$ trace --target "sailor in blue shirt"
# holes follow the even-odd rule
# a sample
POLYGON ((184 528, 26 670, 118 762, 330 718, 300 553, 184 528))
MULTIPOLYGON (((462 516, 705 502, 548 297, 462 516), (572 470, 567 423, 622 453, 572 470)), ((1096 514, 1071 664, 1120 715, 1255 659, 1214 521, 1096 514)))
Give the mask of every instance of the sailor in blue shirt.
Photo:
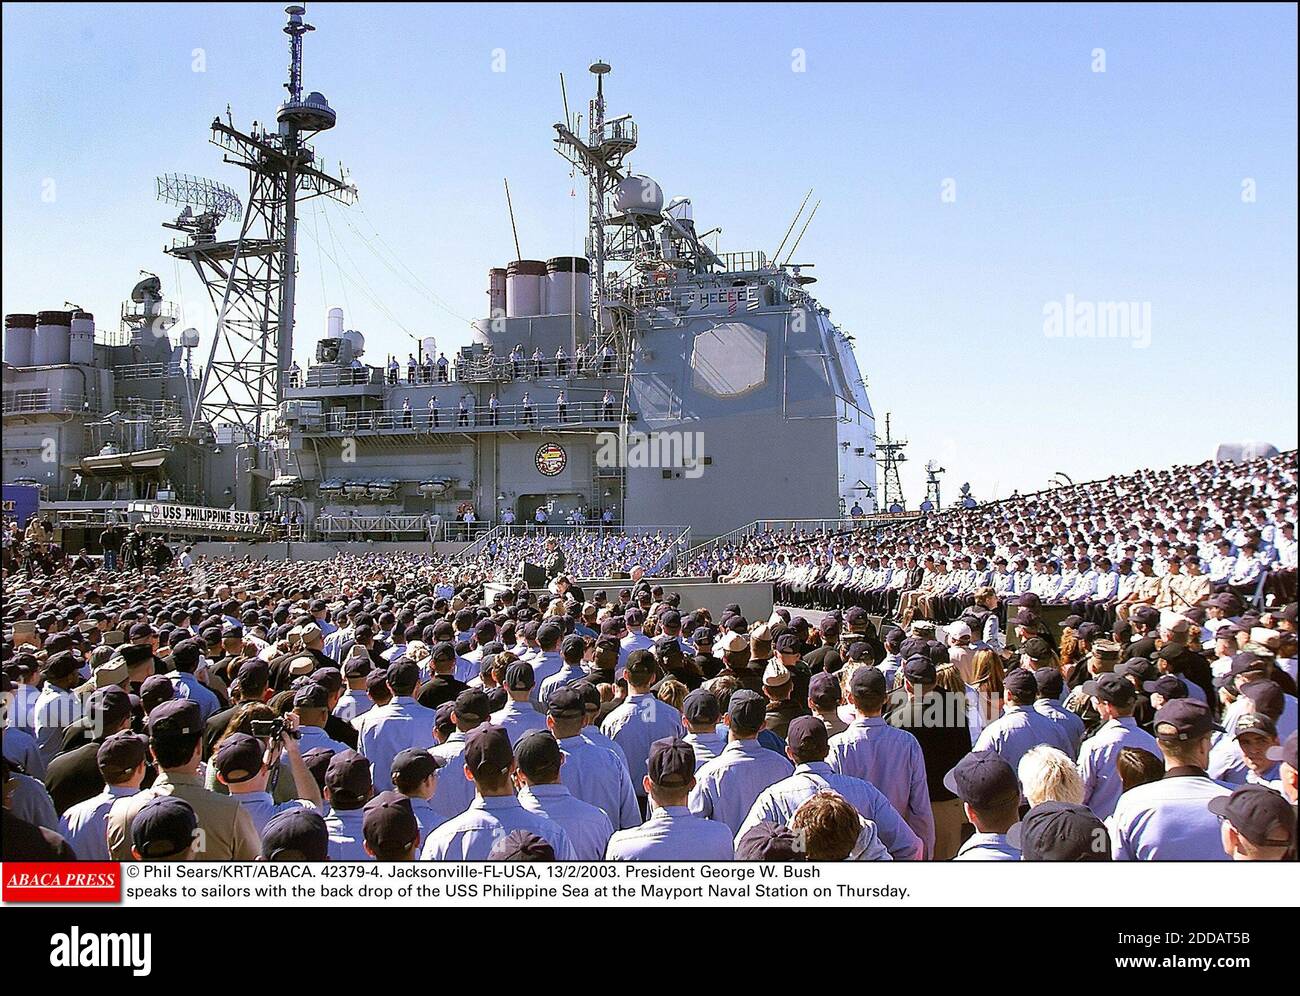
POLYGON ((725 748, 728 740, 726 729, 719 730, 720 705, 716 696, 708 689, 700 688, 689 693, 683 703, 684 726, 688 732, 683 739, 692 746, 696 757, 697 769, 720 755, 725 748))
POLYGON ((568 685, 553 692, 547 704, 546 726, 558 742, 564 757, 559 779, 575 798, 598 808, 609 818, 612 828, 625 828, 638 825, 641 821, 641 811, 627 767, 620 756, 610 749, 590 741, 583 736, 586 711, 582 689, 568 685))
POLYGON ((332 861, 367 861, 373 858, 365 851, 363 831, 364 806, 374 793, 370 763, 362 756, 349 749, 332 757, 326 773, 324 799, 331 807, 325 821, 329 834, 329 856, 332 861))
POLYGON ((434 829, 446 821, 445 817, 434 809, 431 802, 439 781, 439 772, 444 764, 427 749, 409 748, 397 754, 392 763, 391 776, 395 791, 407 798, 419 826, 422 841, 434 829))
POLYGON ((1118 756, 1124 747, 1139 748, 1159 756, 1159 750, 1154 737, 1139 727, 1133 714, 1137 704, 1137 691, 1132 683, 1118 673, 1106 672, 1081 685, 1083 692, 1089 695, 1103 723, 1096 733, 1082 744, 1078 758, 1078 767, 1084 790, 1083 801, 1097 817, 1104 820, 1110 817, 1123 791, 1123 784, 1117 769, 1118 756))
POLYGON ((358 728, 354 721, 374 708, 374 703, 369 693, 366 679, 374 667, 363 647, 361 654, 350 656, 343 668, 343 674, 348 687, 340 696, 333 710, 333 715, 358 728))
POLYGON ((1033 705, 1034 710, 1056 724, 1067 738, 1070 749, 1065 752, 1070 759, 1077 759, 1085 734, 1085 722, 1076 713, 1063 709, 1060 704, 1065 689, 1064 678, 1056 667, 1043 667, 1033 672, 1037 685, 1037 697, 1033 705))
MULTIPOLYGON (((880 790, 923 843, 927 858, 934 852, 935 831, 924 757, 919 742, 910 732, 890 725, 881 715, 887 693, 884 677, 878 669, 867 667, 856 671, 850 681, 849 696, 859 716, 847 729, 830 740, 830 765, 836 772, 864 780, 880 790)), ((923 655, 917 655, 916 667, 926 666, 933 675, 933 665, 923 655)), ((913 658, 908 658, 904 670, 913 665, 913 658)))
POLYGON ((645 613, 642 609, 633 607, 624 614, 624 623, 627 629, 627 633, 620 642, 620 649, 618 666, 615 677, 621 676, 630 656, 634 651, 653 649, 654 644, 652 639, 644 634, 642 627, 645 621, 645 613))
POLYGON ((1229 794, 1230 789, 1206 775, 1211 735, 1215 728, 1209 708, 1203 703, 1191 698, 1176 698, 1163 705, 1153 719, 1153 729, 1167 769, 1163 779, 1133 788, 1121 795, 1112 818, 1113 855, 1116 860, 1227 860, 1222 845, 1218 818, 1206 807, 1212 798, 1229 794))
MULTIPOLYGON (((106 737, 96 751, 96 763, 106 785, 100 793, 69 808, 59 822, 58 831, 67 841, 80 861, 111 861, 107 838, 107 816, 116 799, 137 794, 145 774, 148 751, 148 738, 125 730, 106 737)), ((9 730, 5 735, 6 744, 15 730, 9 730)))
POLYGON ((1221 841, 1223 849, 1229 858, 1240 861, 1272 861, 1293 860, 1296 837, 1296 819, 1294 807, 1277 791, 1261 785, 1250 785, 1237 789, 1228 795, 1211 798, 1206 807, 1222 820, 1221 841))
POLYGON ((583 681, 572 686, 582 697, 585 710, 585 720, 580 736, 586 741, 609 750, 619 758, 625 770, 628 768, 627 757, 622 747, 602 732, 597 724, 601 717, 602 700, 599 688, 590 681, 583 681))
POLYGON ((496 624, 491 618, 479 620, 474 627, 472 641, 473 649, 458 659, 456 676, 457 680, 468 682, 474 677, 480 674, 483 668, 483 657, 489 654, 493 654, 505 649, 504 643, 493 649, 488 649, 490 645, 497 642, 498 633, 496 624), (462 660, 468 667, 468 676, 461 676, 461 664, 462 660))
POLYGON ((1211 741, 1210 761, 1206 772, 1215 780, 1234 787, 1250 783, 1268 785, 1277 781, 1279 777, 1278 764, 1268 758, 1268 750, 1279 745, 1276 722, 1263 712, 1248 712, 1238 716, 1230 731, 1215 734, 1211 741))
POLYGON ((561 769, 566 760, 554 736, 549 731, 532 731, 515 743, 516 777, 519 801, 526 810, 547 818, 562 828, 569 837, 577 860, 592 861, 602 860, 614 828, 606 814, 600 809, 575 797, 561 781, 561 769))
POLYGON ((374 795, 364 806, 362 824, 364 850, 369 857, 377 861, 413 861, 424 836, 410 799, 395 790, 374 795))
POLYGON ((303 753, 316 748, 323 748, 337 753, 349 749, 347 745, 333 739, 326 734, 324 726, 330 716, 329 707, 330 692, 324 686, 313 682, 307 682, 295 690, 293 698, 293 712, 297 720, 298 743, 303 753))
POLYGON ((962 844, 953 860, 960 861, 1018 861, 1022 857, 1011 832, 1019 820, 1020 787, 1015 770, 995 751, 984 750, 970 752, 942 779, 946 788, 962 800, 967 819, 977 831, 962 844))
POLYGON ((689 798, 689 808, 695 815, 725 823, 735 838, 755 802, 764 790, 793 774, 794 766, 785 756, 760 745, 756 739, 765 722, 766 703, 763 697, 752 691, 740 689, 730 697, 726 721, 730 731, 730 742, 718 757, 701 767, 696 776, 697 784, 689 798))
POLYGON ((606 851, 606 860, 677 860, 718 861, 734 859, 733 832, 723 823, 694 816, 686 804, 695 784, 695 759, 693 749, 682 739, 676 736, 658 740, 650 746, 643 786, 650 802, 650 815, 646 823, 634 828, 617 831, 611 838, 606 851))
MULTIPOLYGON (((37 779, 45 780, 47 769, 46 761, 35 738, 20 727, 4 727, 3 740, 3 754, 6 759, 26 773, 37 779)), ((8 684, 8 677, 3 679, 8 684)))
MULTIPOLYGON (((393 634, 393 643, 379 655, 385 663, 391 663, 402 658, 407 653, 408 641, 405 628, 398 625, 393 634)), ((353 653, 358 647, 353 646, 353 653)), ((364 646, 361 650, 368 652, 364 646)))
POLYGON ((56 757, 62 746, 62 731, 82 717, 83 701, 73 688, 81 683, 83 662, 79 654, 72 651, 61 651, 47 658, 42 668, 45 680, 34 707, 34 733, 43 756, 47 762, 56 757))
POLYGON ((506 731, 484 723, 472 731, 465 742, 463 776, 469 780, 475 790, 474 801, 467 810, 435 829, 425 842, 421 855, 421 860, 487 860, 494 844, 516 830, 528 830, 550 843, 558 860, 575 860, 575 851, 567 833, 551 820, 525 809, 515 795, 511 777, 516 765, 506 731))
POLYGON ((506 669, 503 684, 510 700, 503 708, 493 713, 490 718, 491 724, 505 729, 513 746, 528 732, 547 729, 545 714, 537 710, 532 703, 532 691, 535 685, 533 667, 525 661, 514 661, 506 669))
POLYGON ((1004 681, 1005 702, 1003 715, 982 730, 973 749, 977 751, 995 751, 1014 769, 1018 768, 1020 760, 1031 748, 1043 744, 1057 748, 1071 757, 1077 756, 1064 727, 1033 708, 1038 692, 1038 685, 1034 673, 1024 668, 1016 668, 1006 674, 1004 681))
POLYGON ((169 660, 175 667, 167 676, 175 687, 177 696, 194 700, 200 709, 201 717, 204 722, 221 709, 221 704, 216 694, 204 685, 194 673, 201 661, 204 645, 200 639, 188 639, 182 641, 173 648, 169 660))
POLYGON ((680 735, 683 728, 681 714, 677 709, 657 698, 650 690, 655 679, 656 665, 652 652, 637 649, 628 656, 624 673, 628 683, 628 695, 622 704, 608 715, 603 726, 603 732, 623 749, 634 789, 643 782, 646 772, 646 762, 650 746, 656 740, 680 735))
POLYGON ((358 751, 373 762, 377 787, 382 791, 392 787, 390 776, 393 758, 407 748, 430 748, 434 743, 434 712, 414 701, 413 695, 419 676, 419 665, 406 658, 388 665, 387 682, 393 693, 393 698, 387 705, 376 707, 367 713, 359 738, 358 751))
POLYGON ((430 753, 443 762, 446 770, 441 772, 436 790, 431 801, 433 808, 444 817, 450 818, 464 812, 474 801, 474 786, 464 776, 464 751, 471 732, 482 725, 486 725, 491 712, 486 694, 481 689, 469 688, 461 692, 452 705, 451 720, 457 728, 445 742, 432 748, 430 753))
POLYGON ((583 679, 587 672, 581 667, 586 645, 582 637, 572 633, 563 639, 561 650, 562 666, 558 671, 542 682, 538 697, 542 703, 547 702, 551 693, 557 688, 583 679))
POLYGON ((1284 739, 1297 730, 1297 698, 1283 692, 1279 684, 1268 677, 1273 671, 1273 658, 1260 658, 1251 653, 1245 652, 1234 656, 1230 672, 1237 697, 1224 711, 1222 721, 1226 728, 1230 726, 1242 715, 1249 712, 1264 712, 1275 718, 1279 739, 1284 739))
POLYGON ((924 848, 921 841, 878 789, 866 781, 834 772, 825 759, 829 752, 829 739, 825 722, 816 716, 802 716, 790 721, 787 755, 796 765, 793 775, 765 789, 755 801, 735 838, 736 847, 747 830, 761 821, 788 825, 798 807, 820 791, 835 792, 849 802, 863 818, 873 824, 881 842, 895 860, 922 860, 924 848))
POLYGON ((557 623, 547 622, 537 629, 537 641, 540 648, 540 654, 531 660, 534 671, 535 685, 531 695, 531 700, 535 706, 541 706, 544 701, 541 695, 541 686, 551 677, 559 673, 564 667, 564 661, 558 649, 563 635, 563 630, 557 623))
POLYGON ((268 789, 272 763, 278 763, 277 750, 269 749, 263 741, 243 733, 233 733, 225 738, 214 753, 211 760, 217 779, 248 812, 259 836, 271 818, 281 812, 297 808, 321 809, 322 801, 318 785, 304 762, 289 714, 286 718, 286 732, 281 735, 278 747, 283 750, 292 776, 296 798, 277 805, 268 789))
MULTIPOLYGON (((886 632, 883 639, 886 655, 876 666, 884 676, 887 688, 893 687, 894 677, 903 663, 899 652, 905 636, 902 630, 895 627, 886 632)), ((852 659, 871 663, 869 656, 870 646, 861 640, 849 645, 848 654, 852 659)))

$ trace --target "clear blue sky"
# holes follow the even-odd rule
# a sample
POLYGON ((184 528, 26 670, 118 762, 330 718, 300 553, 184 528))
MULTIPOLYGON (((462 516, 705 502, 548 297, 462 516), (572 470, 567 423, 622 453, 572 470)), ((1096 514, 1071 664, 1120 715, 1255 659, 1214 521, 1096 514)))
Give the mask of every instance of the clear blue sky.
MULTIPOLYGON (((668 195, 691 195, 701 227, 722 226, 721 248, 773 250, 808 187, 823 203, 797 254, 816 265, 816 293, 855 340, 876 410, 911 441, 905 486, 918 501, 926 458, 944 463, 948 497, 967 479, 980 497, 1038 488, 1058 469, 1080 478, 1206 458, 1220 440, 1258 439, 1297 445, 1297 16, 1294 5, 997 7, 467 5, 413 7, 309 3, 305 83, 329 96, 340 125, 316 143, 324 160, 346 163, 362 196, 358 208, 305 212, 296 353, 306 359, 330 305, 347 305, 347 324, 367 333, 371 360, 411 345, 393 319, 450 350, 468 339, 465 321, 486 311, 486 270, 514 257, 501 180, 510 177, 524 256, 543 257, 580 250, 586 204, 550 143, 565 73, 571 109, 586 111, 592 59, 611 61, 609 111, 636 115, 642 143, 631 165, 659 179, 668 195), (1043 307, 1070 294, 1081 300, 1150 302, 1152 342, 1046 338, 1043 307), (382 261, 394 252, 436 296, 382 261), (806 72, 791 71, 793 49, 806 52, 806 72), (940 199, 946 178, 956 182, 956 202, 940 199), (1091 71, 1096 48, 1105 49, 1105 73, 1091 71), (1255 181, 1256 201, 1242 202, 1244 179, 1255 181), (504 50, 505 72, 492 72, 495 49, 504 50), (317 232, 338 263, 317 250, 317 232)), ((3 6, 3 311, 33 311, 75 301, 111 321, 141 267, 158 272, 174 296, 176 266, 162 253, 168 209, 153 200, 153 176, 170 170, 213 176, 243 191, 244 176, 207 143, 209 121, 229 104, 239 125, 273 118, 287 61, 281 4, 3 6), (203 49, 206 71, 193 72, 194 49, 203 49)), ((187 321, 207 334, 214 322, 192 272, 179 285, 187 321)))

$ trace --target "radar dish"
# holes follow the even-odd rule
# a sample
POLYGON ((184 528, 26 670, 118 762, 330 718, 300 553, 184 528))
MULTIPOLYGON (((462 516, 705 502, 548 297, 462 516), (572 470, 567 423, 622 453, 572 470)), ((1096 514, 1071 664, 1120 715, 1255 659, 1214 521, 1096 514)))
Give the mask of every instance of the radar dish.
POLYGON ((156 177, 156 195, 158 200, 188 209, 191 214, 196 211, 216 223, 226 219, 239 220, 242 215, 242 204, 238 195, 232 188, 213 180, 189 175, 172 173, 156 177))
POLYGON ((132 302, 139 304, 160 301, 162 296, 161 283, 157 276, 151 274, 144 279, 138 282, 133 289, 131 295, 132 302))

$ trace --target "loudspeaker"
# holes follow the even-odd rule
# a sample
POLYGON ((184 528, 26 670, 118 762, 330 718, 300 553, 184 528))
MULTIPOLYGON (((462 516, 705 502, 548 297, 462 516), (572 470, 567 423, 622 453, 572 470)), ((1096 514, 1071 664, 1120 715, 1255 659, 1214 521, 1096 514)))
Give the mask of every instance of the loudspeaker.
POLYGON ((536 590, 544 589, 548 586, 544 568, 526 561, 521 564, 521 575, 528 588, 536 590))

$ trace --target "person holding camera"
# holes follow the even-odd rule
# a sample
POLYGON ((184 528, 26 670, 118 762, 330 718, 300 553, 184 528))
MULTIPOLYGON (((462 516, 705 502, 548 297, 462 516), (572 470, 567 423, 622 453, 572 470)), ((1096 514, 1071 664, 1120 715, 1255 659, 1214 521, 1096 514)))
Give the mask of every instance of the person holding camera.
POLYGON ((298 809, 322 810, 322 800, 319 786, 304 762, 299 740, 298 717, 292 712, 279 720, 253 721, 256 736, 238 732, 226 737, 211 758, 218 780, 251 816, 259 837, 271 819, 280 813, 298 809), (273 798, 273 775, 278 777, 282 755, 286 759, 294 784, 295 798, 277 805, 273 798))

